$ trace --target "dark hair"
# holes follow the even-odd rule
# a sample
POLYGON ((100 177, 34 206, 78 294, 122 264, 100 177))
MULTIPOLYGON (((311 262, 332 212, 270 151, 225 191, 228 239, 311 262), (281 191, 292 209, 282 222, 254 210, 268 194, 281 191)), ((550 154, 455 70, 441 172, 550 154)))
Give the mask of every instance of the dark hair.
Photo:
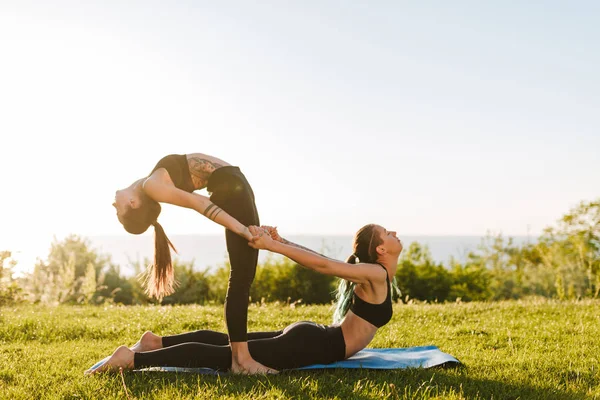
POLYGON ((165 296, 173 293, 175 284, 170 248, 177 253, 177 251, 166 235, 163 228, 157 221, 161 211, 161 205, 141 191, 140 196, 140 206, 137 208, 128 208, 119 219, 127 232, 134 234, 139 234, 143 233, 148 229, 150 225, 154 225, 154 238, 155 244, 154 259, 153 263, 149 266, 144 280, 145 292, 151 297, 155 297, 160 300, 165 296))
MULTIPOLYGON (((354 239, 353 248, 354 253, 347 258, 346 262, 352 264, 356 264, 357 260, 363 263, 375 263, 377 259, 377 253, 376 249, 383 241, 377 230, 378 225, 373 224, 369 224, 362 227, 356 234, 354 239)), ((346 314, 350 306, 352 295, 356 283, 341 278, 336 293, 336 303, 334 315, 334 322, 340 321, 346 314)))

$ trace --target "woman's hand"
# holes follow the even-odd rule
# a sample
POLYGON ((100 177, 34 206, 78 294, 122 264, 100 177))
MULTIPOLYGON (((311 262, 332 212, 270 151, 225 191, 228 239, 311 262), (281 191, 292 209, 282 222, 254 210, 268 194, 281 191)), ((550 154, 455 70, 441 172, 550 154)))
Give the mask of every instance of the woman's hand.
POLYGON ((249 226, 249 229, 254 238, 248 243, 251 248, 259 249, 270 250, 275 242, 271 237, 267 230, 260 227, 254 226, 249 226))
POLYGON ((262 225, 261 228, 267 231, 270 235, 273 240, 284 243, 283 242, 283 239, 279 234, 277 230, 277 227, 262 225))
POLYGON ((259 235, 254 235, 251 230, 250 227, 244 227, 243 231, 240 233, 239 234, 244 237, 244 238, 250 242, 252 242, 259 237, 257 236, 259 235))

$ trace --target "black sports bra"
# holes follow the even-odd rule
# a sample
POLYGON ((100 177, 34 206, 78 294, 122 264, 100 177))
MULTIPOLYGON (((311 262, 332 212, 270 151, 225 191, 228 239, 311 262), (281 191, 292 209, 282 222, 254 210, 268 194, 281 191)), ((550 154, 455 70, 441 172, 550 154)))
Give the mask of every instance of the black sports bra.
POLYGON ((151 174, 159 168, 165 168, 167 171, 175 187, 191 193, 195 190, 190 173, 186 155, 172 154, 164 157, 158 162, 152 171, 151 174))
POLYGON ((387 293, 387 297, 382 303, 378 304, 369 303, 363 300, 355 293, 353 293, 352 303, 350 309, 355 314, 378 328, 382 327, 389 322, 393 314, 392 305, 392 299, 389 278, 387 271, 383 265, 379 264, 386 271, 387 293))

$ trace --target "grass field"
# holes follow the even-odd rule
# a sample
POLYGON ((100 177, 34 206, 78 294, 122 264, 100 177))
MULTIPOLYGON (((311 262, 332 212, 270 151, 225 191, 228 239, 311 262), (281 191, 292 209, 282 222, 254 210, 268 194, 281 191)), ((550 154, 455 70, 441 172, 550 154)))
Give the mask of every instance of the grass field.
MULTIPOLYGON (((235 399, 380 399, 384 398, 417 399, 567 399, 600 398, 600 301, 557 302, 541 300, 521 302, 395 305, 393 320, 377 333, 371 347, 402 347, 434 345, 465 363, 463 367, 450 369, 376 371, 360 370, 334 370, 291 372, 267 376, 214 376, 150 372, 84 376, 83 371, 122 344, 132 345, 146 329, 159 334, 169 334, 198 329, 224 330, 222 306, 134 307, 23 306, 0 309, 0 399, 92 399, 148 399, 181 399, 186 398, 235 399)), ((330 323, 330 306, 311 306, 291 308, 283 305, 251 305, 249 313, 249 330, 274 330, 299 320, 311 320, 322 323, 330 323)))

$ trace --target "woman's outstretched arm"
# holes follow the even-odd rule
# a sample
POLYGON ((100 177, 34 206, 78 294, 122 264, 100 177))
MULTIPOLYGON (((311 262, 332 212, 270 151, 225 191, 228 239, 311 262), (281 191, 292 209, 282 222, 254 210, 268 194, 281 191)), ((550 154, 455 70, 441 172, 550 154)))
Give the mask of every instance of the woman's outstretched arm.
POLYGON ((311 249, 290 241, 280 236, 278 232, 276 227, 268 226, 264 225, 260 227, 266 230, 270 235, 273 240, 292 246, 302 249, 327 258, 332 259, 324 255, 311 249))
POLYGON ((170 184, 162 182, 158 179, 154 179, 150 177, 143 183, 143 189, 147 195, 156 201, 175 205, 195 210, 207 218, 250 241, 253 237, 248 228, 219 207, 215 204, 211 202, 209 198, 195 193, 189 193, 170 184))
POLYGON ((351 264, 331 259, 303 248, 277 241, 272 238, 266 229, 251 226, 250 230, 256 239, 248 244, 254 248, 267 250, 284 255, 301 265, 305 267, 326 275, 330 275, 349 280, 356 283, 365 283, 375 281, 381 279, 381 268, 374 268, 374 265, 365 263, 351 264))

